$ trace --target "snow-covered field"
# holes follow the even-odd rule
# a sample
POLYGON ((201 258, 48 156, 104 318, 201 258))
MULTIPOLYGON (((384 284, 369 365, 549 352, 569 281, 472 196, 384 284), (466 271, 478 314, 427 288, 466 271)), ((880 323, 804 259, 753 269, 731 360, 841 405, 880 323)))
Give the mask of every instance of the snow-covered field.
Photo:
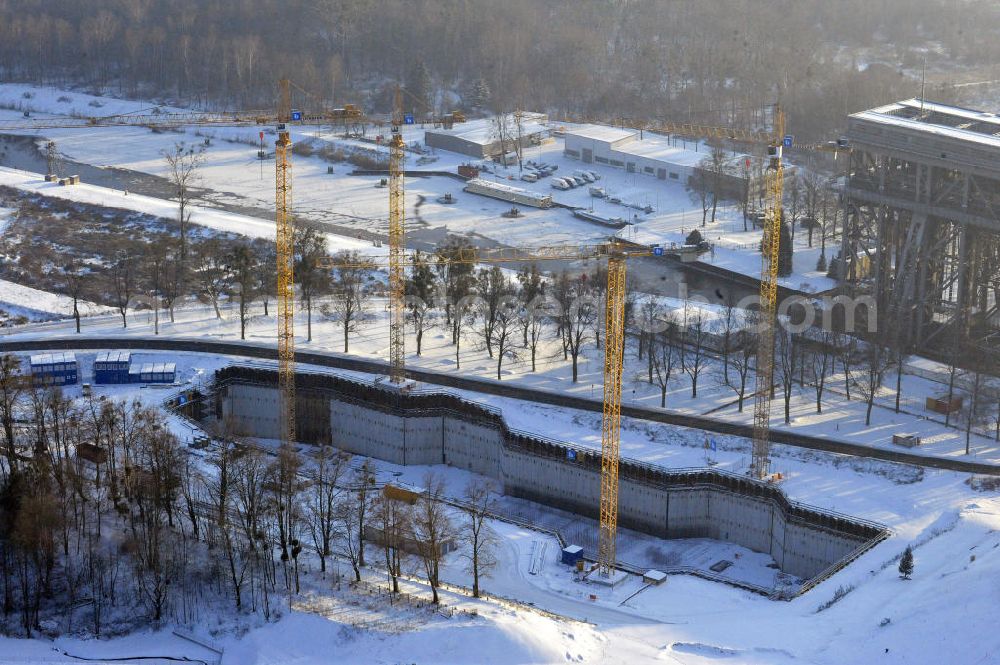
MULTIPOLYGON (((73 298, 36 289, 5 280, 0 280, 0 310, 11 316, 23 316, 30 320, 65 319, 73 314, 73 298)), ((77 303, 81 316, 87 316, 112 312, 111 308, 84 301, 77 303)))

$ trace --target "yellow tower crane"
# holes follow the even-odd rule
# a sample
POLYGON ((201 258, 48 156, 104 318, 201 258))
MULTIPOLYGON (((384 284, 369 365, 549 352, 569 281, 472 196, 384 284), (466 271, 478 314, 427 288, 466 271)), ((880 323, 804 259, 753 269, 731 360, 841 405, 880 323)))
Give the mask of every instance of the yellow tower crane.
POLYGON ((602 450, 598 562, 600 575, 609 576, 616 562, 620 445, 620 432, 623 360, 625 342, 626 254, 613 248, 608 254, 607 293, 605 320, 605 351, 603 378, 602 450))
MULTIPOLYGON (((400 128, 406 120, 403 109, 402 90, 398 85, 395 90, 389 144, 389 260, 390 330, 389 376, 391 384, 400 385, 405 379, 405 323, 404 300, 405 279, 403 257, 406 247, 405 224, 405 145, 400 128)), ((440 116, 431 114, 425 121, 451 128, 454 123, 466 122, 465 115, 459 111, 452 111, 440 116)))

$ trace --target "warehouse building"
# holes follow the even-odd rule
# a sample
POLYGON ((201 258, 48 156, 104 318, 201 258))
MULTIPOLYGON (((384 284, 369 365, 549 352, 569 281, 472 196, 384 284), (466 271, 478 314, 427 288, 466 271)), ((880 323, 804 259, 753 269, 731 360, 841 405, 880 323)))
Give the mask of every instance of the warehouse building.
MULTIPOLYGON (((630 173, 638 173, 687 186, 690 180, 701 168, 702 162, 710 154, 707 148, 697 151, 678 146, 670 138, 649 132, 598 125, 585 125, 565 132, 564 156, 589 164, 594 163, 623 169, 630 173)), ((743 181, 736 167, 746 155, 733 155, 731 172, 724 176, 723 190, 733 195, 743 190, 743 181)))
POLYGON ((520 129, 515 114, 506 114, 502 116, 479 119, 453 125, 451 129, 441 128, 428 129, 425 133, 425 144, 429 147, 461 154, 480 159, 491 159, 513 151, 519 135, 522 148, 540 144, 549 137, 548 118, 546 114, 523 112, 520 115, 520 129), (504 139, 501 146, 501 133, 504 139))

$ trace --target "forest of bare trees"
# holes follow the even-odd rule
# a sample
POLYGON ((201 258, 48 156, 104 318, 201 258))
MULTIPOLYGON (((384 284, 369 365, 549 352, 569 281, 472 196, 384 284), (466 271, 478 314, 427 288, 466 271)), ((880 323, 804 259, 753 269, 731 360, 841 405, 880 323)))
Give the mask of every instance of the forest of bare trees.
POLYGON ((354 463, 351 456, 324 445, 304 455, 291 445, 267 451, 222 426, 206 456, 193 456, 172 431, 160 407, 96 397, 71 399, 56 388, 35 388, 22 376, 14 356, 0 356, 0 419, 3 423, 3 449, 0 465, 0 634, 25 635, 85 631, 97 636, 119 634, 149 624, 200 622, 211 616, 256 614, 268 620, 294 604, 308 576, 314 586, 362 580, 365 567, 380 563, 376 551, 384 548, 397 593, 399 575, 426 578, 434 593, 426 602, 437 603, 441 560, 459 541, 471 543, 463 550, 476 596, 494 564, 495 536, 486 519, 495 491, 485 480, 472 480, 463 494, 448 502, 441 479, 431 472, 425 477, 426 492, 404 501, 384 490, 372 461, 354 463), (333 558, 338 561, 336 574, 330 569, 333 558))
MULTIPOLYGON (((192 2, 188 0, 94 0, 84 3, 49 3, 42 0, 4 0, 0 2, 0 79, 59 85, 80 85, 130 96, 161 97, 194 104, 246 108, 272 105, 276 79, 290 75, 307 91, 336 103, 354 101, 375 112, 388 109, 392 81, 403 81, 414 97, 440 107, 512 108, 684 118, 711 109, 723 114, 781 100, 797 133, 816 138, 839 126, 846 113, 918 91, 921 65, 974 69, 1000 62, 1000 7, 987 0, 954 3, 937 0, 805 2, 738 0, 711 3, 612 1, 608 2, 432 0, 243 0, 236 2, 192 2)), ((948 93, 932 88, 938 98, 948 93)))

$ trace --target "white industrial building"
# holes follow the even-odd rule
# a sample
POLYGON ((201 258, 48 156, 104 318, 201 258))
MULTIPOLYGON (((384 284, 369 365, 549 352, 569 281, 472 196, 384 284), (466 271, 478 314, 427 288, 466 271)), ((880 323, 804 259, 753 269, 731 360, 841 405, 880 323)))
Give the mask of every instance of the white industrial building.
MULTIPOLYGON (((709 154, 707 148, 697 151, 677 146, 667 137, 649 132, 598 125, 586 125, 565 131, 565 156, 588 164, 594 163, 623 169, 630 173, 640 173, 664 180, 687 185, 690 179, 699 169, 702 162, 709 154)), ((725 184, 724 189, 732 190, 740 184, 739 176, 734 172, 726 178, 732 181, 725 184)), ((739 160, 733 159, 735 165, 739 160)))
POLYGON ((511 113, 454 124, 451 128, 439 127, 425 130, 425 144, 430 147, 466 155, 476 158, 494 158, 506 153, 514 152, 514 144, 519 138, 522 146, 540 145, 550 134, 547 115, 542 113, 520 112, 520 123, 518 117, 511 113), (501 146, 501 133, 504 140, 501 146))

